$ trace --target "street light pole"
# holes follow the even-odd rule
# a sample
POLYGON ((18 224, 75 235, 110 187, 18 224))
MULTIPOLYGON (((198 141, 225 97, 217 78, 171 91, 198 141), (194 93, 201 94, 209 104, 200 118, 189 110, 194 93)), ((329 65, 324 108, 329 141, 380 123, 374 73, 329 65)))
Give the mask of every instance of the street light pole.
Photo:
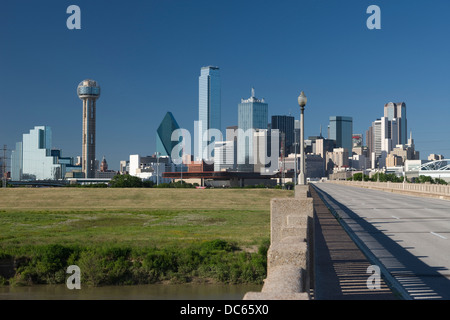
POLYGON ((301 158, 300 165, 300 172, 298 184, 300 185, 304 185, 306 184, 305 173, 305 161, 304 140, 304 109, 307 102, 307 99, 303 91, 302 91, 299 97, 298 98, 298 102, 301 110, 300 121, 300 154, 301 158))
MULTIPOLYGON (((184 155, 184 148, 183 146, 182 151, 181 167, 181 186, 183 183, 183 171, 184 155)), ((183 139, 183 144, 184 142, 184 137, 183 139)))
POLYGON ((156 152, 157 162, 157 187, 159 184, 159 152, 156 152))
POLYGON ((297 136, 295 126, 295 120, 294 123, 294 137, 295 135, 294 144, 295 153, 294 164, 294 185, 297 185, 297 136))

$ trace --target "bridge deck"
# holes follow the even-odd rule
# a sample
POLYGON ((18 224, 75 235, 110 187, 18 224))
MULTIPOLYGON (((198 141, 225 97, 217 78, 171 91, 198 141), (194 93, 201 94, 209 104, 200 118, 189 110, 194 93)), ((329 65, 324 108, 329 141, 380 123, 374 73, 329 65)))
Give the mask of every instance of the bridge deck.
POLYGON ((314 299, 321 300, 393 300, 397 298, 381 278, 380 289, 376 289, 370 290, 367 286, 367 280, 371 274, 367 273, 367 269, 371 264, 366 257, 356 245, 329 210, 320 198, 315 189, 312 187, 310 188, 314 203, 315 225, 315 240, 314 244, 315 266, 314 265, 315 278, 314 299))

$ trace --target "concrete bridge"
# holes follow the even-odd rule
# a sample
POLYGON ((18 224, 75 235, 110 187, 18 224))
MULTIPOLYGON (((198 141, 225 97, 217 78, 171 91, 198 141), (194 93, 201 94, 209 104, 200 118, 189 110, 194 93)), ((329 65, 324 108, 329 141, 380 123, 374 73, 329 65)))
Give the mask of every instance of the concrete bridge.
POLYGON ((244 300, 286 299, 305 300, 341 300, 362 299, 366 300, 409 299, 450 299, 450 204, 450 187, 444 186, 342 181, 311 184, 297 187, 294 198, 271 199, 271 244, 268 254, 268 273, 261 292, 250 292, 245 295, 244 300), (370 287, 371 269, 377 266, 381 276, 379 284, 376 288, 370 287))
POLYGON ((313 199, 310 197, 309 186, 297 186, 295 190, 295 198, 291 199, 280 198, 271 200, 271 241, 267 256, 267 277, 265 280, 262 292, 249 292, 244 297, 245 300, 257 300, 261 299, 276 300, 306 300, 310 299, 310 292, 313 286, 314 269, 312 265, 314 258, 313 240, 314 236, 313 218, 314 212, 313 199))

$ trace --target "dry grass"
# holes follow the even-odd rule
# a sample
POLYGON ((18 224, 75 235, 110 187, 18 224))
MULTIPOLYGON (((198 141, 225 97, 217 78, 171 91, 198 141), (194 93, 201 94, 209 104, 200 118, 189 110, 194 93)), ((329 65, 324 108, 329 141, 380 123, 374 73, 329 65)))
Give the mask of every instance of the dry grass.
POLYGON ((143 209, 159 209, 166 210, 179 209, 192 210, 230 209, 239 210, 252 210, 269 209, 270 198, 289 196, 293 195, 288 191, 269 189, 183 189, 146 188, 126 189, 110 188, 106 189, 100 188, 9 188, 0 190, 0 210, 27 210, 31 211, 40 210, 93 210, 106 209, 110 210, 143 209))
POLYGON ((274 198, 292 196, 292 191, 269 189, 145 189, 48 188, 13 188, 0 190, 0 248, 53 244, 102 245, 120 244, 130 246, 162 246, 171 245, 182 246, 193 242, 213 240, 218 238, 234 242, 243 247, 251 247, 269 237, 270 211, 270 199, 274 198))

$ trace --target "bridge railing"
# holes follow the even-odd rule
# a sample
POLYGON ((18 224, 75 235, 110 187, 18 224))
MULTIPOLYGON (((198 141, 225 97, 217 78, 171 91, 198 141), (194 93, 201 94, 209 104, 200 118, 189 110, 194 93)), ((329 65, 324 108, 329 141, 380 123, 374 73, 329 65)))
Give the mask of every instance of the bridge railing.
POLYGON ((271 200, 271 243, 267 255, 267 275, 261 292, 249 292, 244 296, 244 300, 310 300, 310 290, 314 287, 313 260, 313 200, 309 194, 309 185, 305 186, 296 186, 294 198, 277 198, 271 200))
POLYGON ((378 189, 386 191, 396 192, 415 195, 420 195, 433 197, 450 200, 450 185, 426 184, 409 183, 405 182, 401 183, 388 182, 356 181, 332 180, 327 181, 331 183, 346 185, 363 187, 373 189, 378 189))

